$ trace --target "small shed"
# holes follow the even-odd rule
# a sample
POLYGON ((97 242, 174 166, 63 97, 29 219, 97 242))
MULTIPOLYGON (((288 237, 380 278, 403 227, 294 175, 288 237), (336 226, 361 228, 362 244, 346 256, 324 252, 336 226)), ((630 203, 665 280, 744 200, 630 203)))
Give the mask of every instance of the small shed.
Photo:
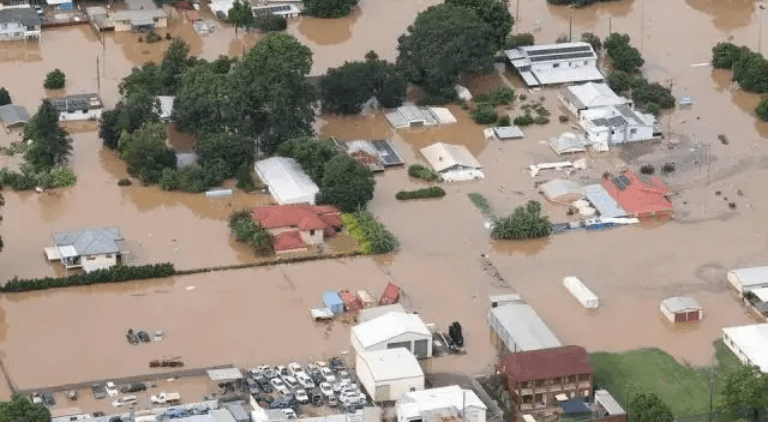
POLYGON ((539 186, 540 190, 548 200, 555 202, 570 204, 585 197, 584 189, 582 187, 579 183, 573 181, 561 179, 553 179, 539 186))
POLYGON ((362 301, 353 293, 348 290, 342 290, 338 293, 341 298, 347 311, 352 312, 358 311, 363 308, 362 301))
POLYGON ((661 302, 660 309, 663 314, 673 323, 681 322, 696 321, 701 320, 703 316, 703 311, 701 306, 693 299, 689 297, 671 297, 661 302))
POLYGON ((17 125, 23 125, 30 119, 30 115, 24 107, 12 104, 9 104, 0 106, 0 120, 7 129, 17 125))
POLYGON ((449 144, 442 142, 438 142, 420 150, 421 153, 434 171, 440 174, 443 180, 447 182, 456 181, 465 181, 486 178, 481 170, 482 166, 472 154, 466 146, 449 144))
POLYGON ((328 291, 323 294, 322 300, 326 308, 330 309, 334 314, 340 314, 344 312, 344 304, 339 294, 335 291, 328 291))
POLYGON ((368 308, 372 307, 376 305, 376 302, 374 298, 365 290, 358 290, 357 295, 361 302, 363 306, 363 308, 368 308))
POLYGON ((424 390, 425 375, 415 356, 403 347, 358 353, 356 357, 356 373, 361 384, 376 403, 398 400, 402 395, 411 391, 424 390))
POLYGON ((398 285, 391 282, 387 284, 387 285, 379 301, 379 305, 389 305, 394 304, 399 302, 400 296, 400 289, 398 285))
POLYGON ((243 379, 243 376, 241 372, 238 368, 221 368, 219 369, 211 369, 207 370, 207 374, 211 381, 220 382, 231 382, 243 379))
POLYGON ((576 299, 586 308, 595 309, 599 307, 600 303, 599 298, 590 290, 576 277, 564 277, 563 284, 576 299))
POLYGON ((502 140, 520 139, 524 137, 524 133, 519 127, 515 126, 507 126, 505 127, 494 127, 493 130, 494 135, 497 139, 502 140))
POLYGON ((395 312, 391 312, 353 327, 351 331, 351 343, 356 353, 367 351, 381 350, 397 348, 405 348, 421 359, 432 357, 432 334, 418 315, 395 312))
POLYGON ((567 132, 550 142, 550 147, 557 155, 570 154, 582 152, 586 152, 587 138, 583 135, 579 135, 567 132))

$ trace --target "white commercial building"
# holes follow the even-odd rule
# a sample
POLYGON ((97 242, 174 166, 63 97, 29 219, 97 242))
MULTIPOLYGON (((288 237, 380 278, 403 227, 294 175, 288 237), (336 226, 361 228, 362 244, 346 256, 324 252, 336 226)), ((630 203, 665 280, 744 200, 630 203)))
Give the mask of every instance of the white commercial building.
POLYGON ((255 171, 261 180, 268 187, 269 191, 277 203, 281 205, 302 204, 307 204, 314 205, 319 192, 319 188, 303 170, 296 160, 292 158, 280 157, 274 157, 254 163, 255 171))
POLYGON ((740 294, 749 291, 760 288, 768 287, 768 266, 762 266, 760 267, 754 267, 731 270, 727 272, 727 279, 740 294))
POLYGON ((91 94, 84 94, 72 95, 58 99, 48 99, 59 113, 59 121, 66 121, 96 120, 100 119, 104 108, 102 101, 98 94, 93 93, 91 94))
POLYGON ((484 174, 481 170, 482 166, 465 146, 448 144, 439 142, 419 150, 435 172, 439 173, 443 180, 447 182, 458 181, 465 181, 485 178, 484 174))
POLYGON ((553 348, 563 346, 531 306, 521 300, 517 301, 505 303, 492 308, 489 313, 489 324, 494 331, 511 352, 517 352, 553 348))
POLYGON ((504 51, 511 64, 517 71, 527 86, 531 87, 588 82, 601 82, 605 79, 602 73, 597 68, 597 55, 590 44, 583 42, 525 46, 504 51))
POLYGON ((432 335, 427 327, 418 315, 395 312, 391 312, 353 327, 351 331, 351 343, 357 353, 369 351, 390 349, 400 347, 408 349, 419 359, 432 357, 432 335))
POLYGON ((764 373, 768 373, 768 323, 723 328, 723 341, 743 363, 747 365, 756 366, 764 373))
POLYGON ((586 110, 612 106, 626 105, 632 108, 633 104, 631 100, 618 95, 605 83, 599 83, 589 82, 584 84, 568 86, 562 88, 559 93, 559 99, 564 106, 576 117, 580 116, 581 112, 586 110))
POLYGON ((458 417, 467 422, 485 422, 487 407, 472 390, 463 389, 456 385, 407 393, 396 403, 397 422, 434 422, 451 419, 458 417))
POLYGON ((424 373, 415 356, 409 351, 404 348, 395 348, 357 353, 355 370, 361 384, 375 403, 398 400, 403 394, 414 391, 423 390, 425 381, 424 373))
POLYGON ((644 141, 657 138, 661 136, 657 129, 657 121, 653 115, 641 113, 625 105, 619 105, 581 111, 579 123, 587 134, 588 142, 599 150, 608 150, 612 145, 628 142, 644 141))
POLYGON ((374 319, 391 312, 406 313, 405 309, 400 303, 396 303, 391 305, 377 306, 360 310, 358 315, 358 319, 359 323, 363 323, 374 319))

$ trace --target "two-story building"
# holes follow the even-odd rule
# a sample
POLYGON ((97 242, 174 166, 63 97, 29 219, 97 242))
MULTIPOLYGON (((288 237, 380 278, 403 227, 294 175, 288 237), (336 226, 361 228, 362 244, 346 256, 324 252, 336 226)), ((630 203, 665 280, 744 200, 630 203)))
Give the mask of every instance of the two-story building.
POLYGON ((607 150, 612 146, 625 143, 655 139, 661 136, 660 128, 654 116, 636 111, 626 104, 621 104, 580 111, 579 124, 587 134, 588 142, 599 150, 607 150))
POLYGON ((602 82, 605 78, 597 67, 597 55, 590 44, 583 42, 523 46, 505 51, 505 55, 528 87, 535 87, 549 85, 558 85, 588 82, 602 82))
POLYGON ((18 5, 4 6, 0 3, 0 41, 11 41, 20 40, 39 39, 41 36, 42 19, 34 9, 28 5, 18 5))
POLYGON ((583 398, 590 397, 593 392, 593 382, 594 372, 585 349, 579 346, 565 346, 561 347, 513 353, 502 360, 500 364, 500 369, 507 378, 507 388, 517 408, 521 411, 544 409, 575 398, 583 398))

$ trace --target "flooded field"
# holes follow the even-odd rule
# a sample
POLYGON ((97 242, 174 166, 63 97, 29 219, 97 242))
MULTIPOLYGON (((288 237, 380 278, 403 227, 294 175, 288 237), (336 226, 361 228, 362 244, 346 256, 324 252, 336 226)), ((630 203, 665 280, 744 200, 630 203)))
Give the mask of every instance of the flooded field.
MULTIPOLYGON (((365 288, 377 295, 391 279, 403 287, 407 305, 441 328, 458 319, 465 328, 468 355, 429 360, 427 370, 472 373, 487 371, 496 359, 486 320, 489 294, 515 290, 530 302, 563 343, 584 345, 590 351, 659 347, 693 366, 711 362, 711 342, 721 335, 721 327, 751 322, 725 284, 725 271, 737 265, 765 264, 768 193, 760 182, 768 176, 768 126, 751 115, 759 96, 734 91, 727 73, 694 64, 709 62, 711 46, 728 38, 757 49, 757 9, 753 1, 688 0, 668 3, 646 0, 626 0, 573 10, 573 38, 588 30, 604 37, 611 30, 629 33, 646 60, 645 73, 652 80, 672 84, 675 96, 692 95, 694 106, 662 116, 667 139, 632 153, 587 154, 590 169, 572 176, 583 181, 595 180, 603 171, 676 160, 681 169, 667 178, 675 194, 676 217, 673 221, 592 233, 563 234, 543 241, 515 243, 491 241, 481 215, 466 196, 471 192, 484 193, 497 213, 506 213, 529 199, 541 199, 526 168, 529 164, 556 159, 546 142, 569 128, 558 120, 557 92, 547 89, 540 94, 552 115, 550 125, 525 128, 526 139, 510 142, 484 141, 482 132, 458 106, 450 106, 459 123, 437 129, 393 131, 381 114, 345 118, 325 117, 317 123, 322 135, 342 139, 391 138, 408 164, 421 159, 419 149, 439 140, 466 145, 484 166, 486 181, 445 185, 446 198, 403 203, 395 200, 395 192, 424 185, 408 177, 404 168, 379 174, 372 209, 401 240, 402 249, 390 256, 337 260, 189 276, 181 278, 1 296, 0 301, 0 352, 14 384, 26 388, 149 373, 148 361, 165 356, 182 356, 187 366, 276 364, 309 356, 328 357, 349 348, 349 330, 344 324, 318 325, 310 321, 308 309, 319 304, 321 292, 331 288, 365 288), (674 295, 691 295, 704 306, 704 321, 681 329, 672 327, 659 316, 659 301, 674 295), (564 276, 579 276, 605 303, 597 312, 586 312, 561 284, 564 276), (167 331, 164 342, 129 346, 123 334, 128 328, 167 331), (486 252, 511 289, 488 277, 479 258, 486 252), (712 160, 704 166, 701 150, 708 144, 712 160), (730 141, 726 145, 716 139, 721 133, 730 141)), ((225 219, 232 210, 270 203, 266 196, 241 194, 219 200, 139 186, 117 187, 117 180, 126 176, 124 163, 102 148, 95 130, 75 132, 72 166, 79 179, 76 187, 43 194, 7 192, 0 233, 6 245, 0 256, 0 277, 54 275, 54 267, 44 261, 42 248, 50 243, 50 231, 111 225, 120 227, 132 248, 131 261, 139 263, 172 261, 179 269, 253 261, 252 252, 231 240, 225 219)), ((101 93, 110 108, 118 101, 117 84, 133 65, 160 58, 167 42, 150 45, 136 43, 131 34, 107 34, 104 48, 88 26, 47 31, 38 46, 0 45, 0 85, 9 87, 15 102, 33 110, 46 94, 41 84, 46 72, 58 66, 68 75, 67 93, 97 91, 96 58, 101 57, 101 93)), ((315 51, 313 74, 360 57, 372 49, 385 59, 395 59, 397 39, 417 13, 437 1, 362 0, 358 11, 340 21, 305 18, 289 23, 289 30, 315 51)), ((180 14, 171 24, 170 31, 189 40, 193 53, 213 60, 220 54, 237 54, 258 39, 224 26, 204 39, 191 32, 188 15, 180 14)), ((534 33, 539 42, 550 42, 569 29, 569 8, 548 6, 543 0, 520 0, 517 31, 534 33)), ((502 72, 465 82, 471 89, 484 92, 501 83, 520 87, 517 77, 502 72)), ((553 222, 567 219, 565 206, 544 204, 553 222)), ((13 138, 0 133, 0 146, 13 138)))

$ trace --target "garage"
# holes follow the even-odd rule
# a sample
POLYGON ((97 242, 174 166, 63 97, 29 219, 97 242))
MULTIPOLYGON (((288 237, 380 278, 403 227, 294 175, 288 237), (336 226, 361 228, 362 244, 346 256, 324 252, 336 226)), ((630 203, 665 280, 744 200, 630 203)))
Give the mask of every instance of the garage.
POLYGON ((671 297, 661 302, 660 309, 661 311, 668 320, 673 323, 687 322, 700 321, 703 317, 703 309, 693 298, 687 297, 671 297))
POLYGON ((358 353, 356 357, 356 372, 360 382, 374 402, 379 403, 398 400, 406 393, 413 391, 419 391, 424 389, 424 374, 415 356, 403 347, 390 349, 358 353))
POLYGON ((424 359, 432 356, 432 334, 418 315, 399 312, 390 312, 372 319, 353 327, 351 331, 351 343, 356 353, 368 351, 403 348, 414 354, 419 359, 424 359))

